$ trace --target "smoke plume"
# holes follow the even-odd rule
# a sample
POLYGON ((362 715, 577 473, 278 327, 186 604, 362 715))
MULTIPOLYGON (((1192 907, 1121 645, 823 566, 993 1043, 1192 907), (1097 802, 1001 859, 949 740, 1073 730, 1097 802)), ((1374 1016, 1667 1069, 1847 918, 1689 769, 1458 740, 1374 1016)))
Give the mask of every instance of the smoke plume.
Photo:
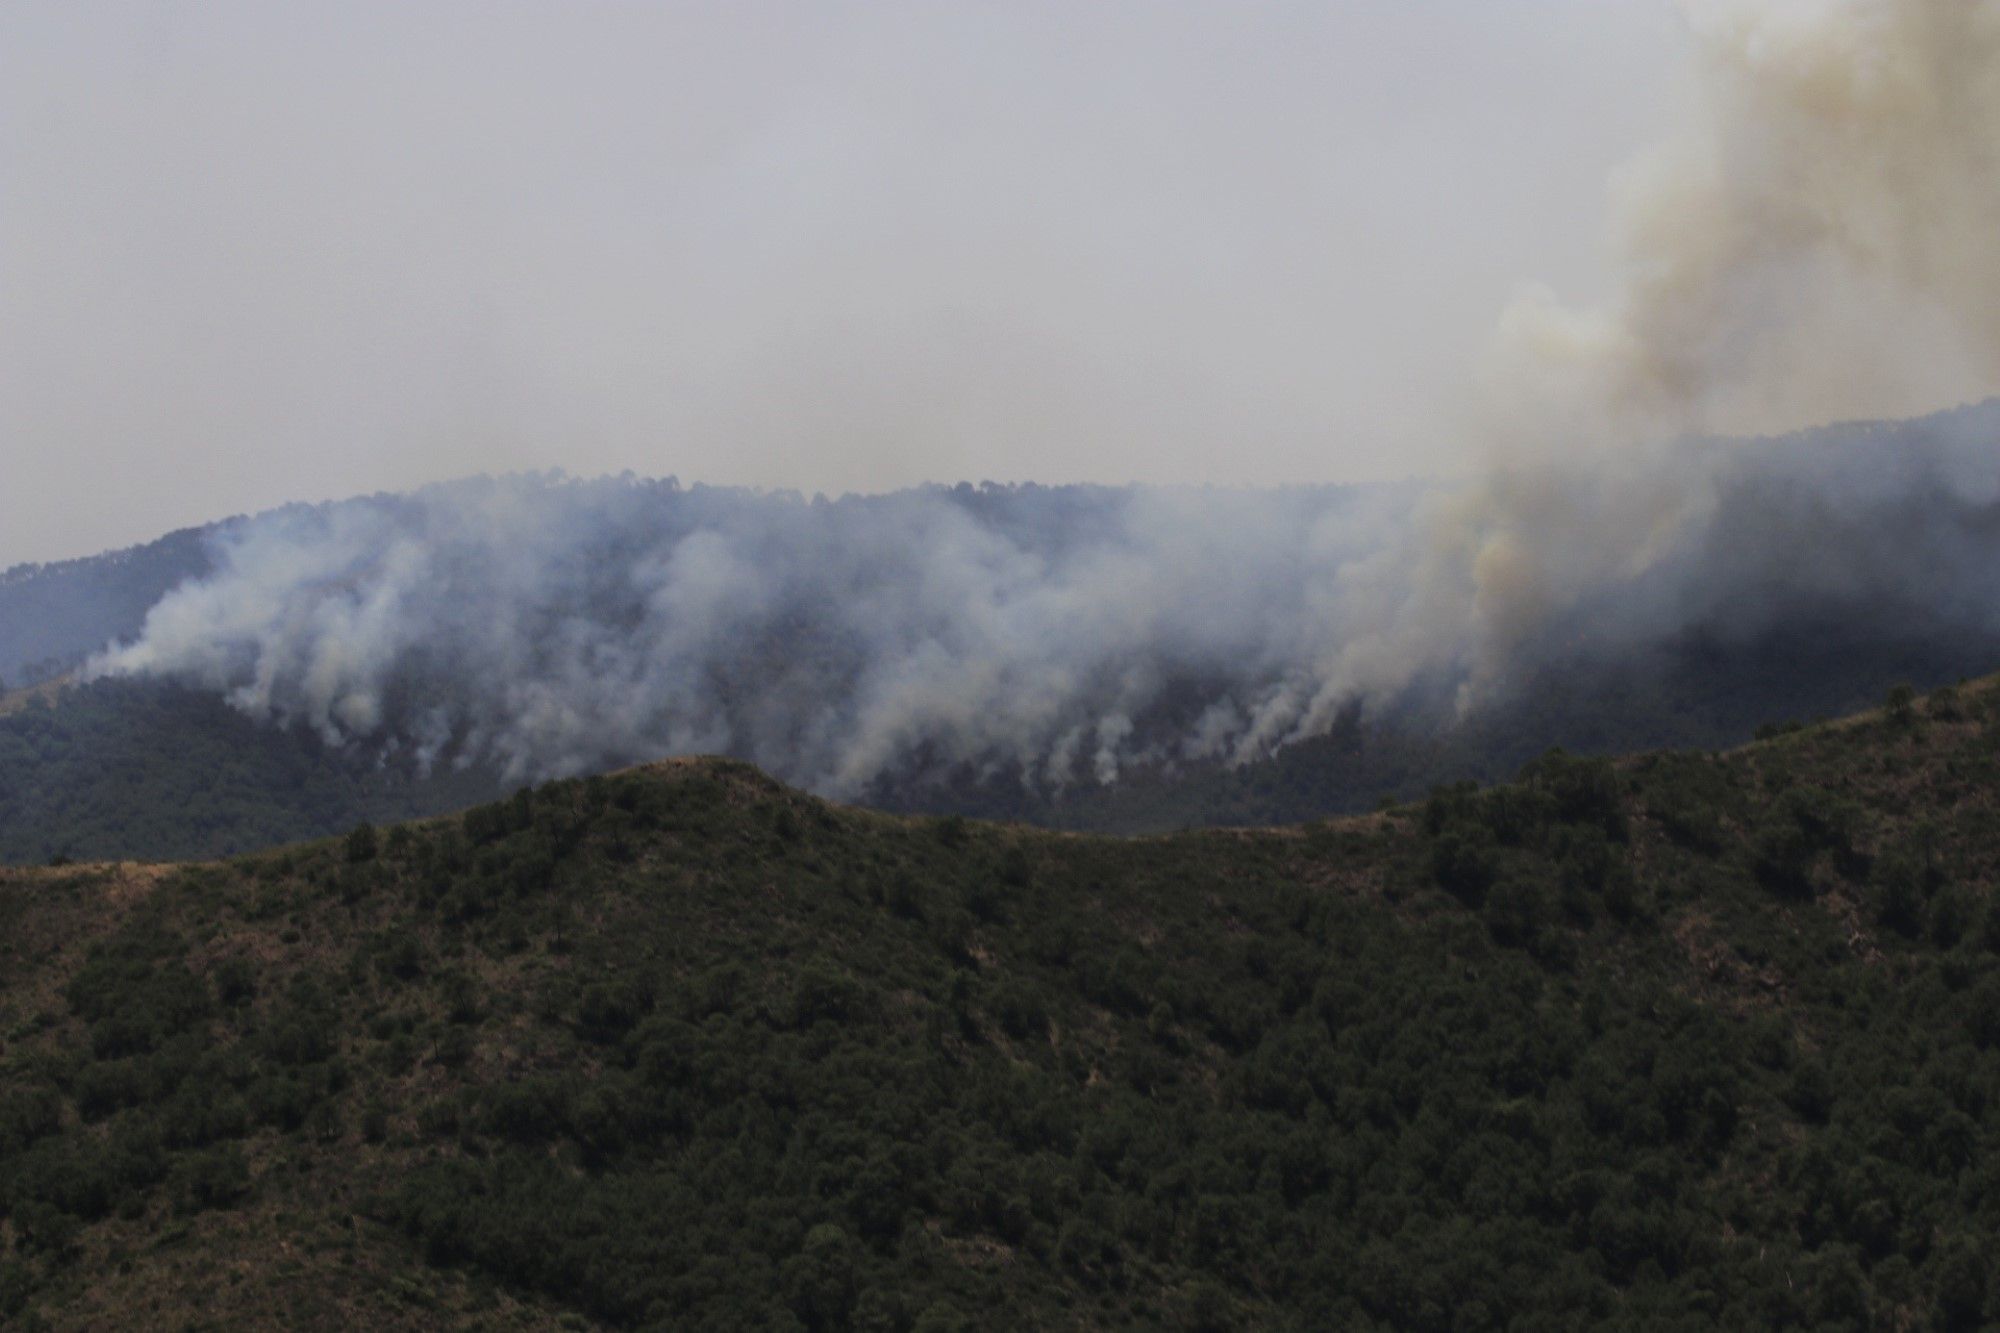
POLYGON ((1476 481, 1427 487, 1280 491, 943 489, 825 501, 643 482, 516 478, 270 514, 221 537, 214 573, 163 598, 137 641, 101 656, 97 673, 164 675, 222 690, 239 708, 428 763, 495 761, 522 775, 549 776, 672 751, 731 750, 820 791, 853 794, 887 773, 958 766, 1017 772, 1032 785, 1111 780, 1127 765, 1247 759, 1327 729, 1346 710, 1434 696, 1477 708, 1558 643, 1612 654, 1700 623, 1749 632, 1809 605, 1880 617, 1886 629, 1997 628, 1996 413, 1972 410, 1907 427, 1724 445, 1716 438, 1917 412, 1989 393, 2000 353, 2000 0, 1682 0, 1700 62, 1682 134, 1632 165, 1613 190, 1621 280, 1607 303, 1578 309, 1531 290, 1506 311, 1480 380, 1496 465, 1476 481))
MULTIPOLYGON (((1613 186, 1619 284, 1604 304, 1571 308, 1544 289, 1528 288, 1504 314, 1480 378, 1485 408, 1477 427, 1495 455, 1489 477, 1429 514, 1411 563, 1420 570, 1412 605, 1380 646, 1407 660, 1470 647, 1464 703, 1492 687, 1526 637, 1555 614, 1637 579, 1684 545, 1716 502, 1702 469, 1686 469, 1667 446, 1692 437, 1765 434, 1835 421, 1904 417, 1991 394, 2000 358, 2000 126, 2000 4, 1992 0, 1682 0, 1680 7, 1696 47, 1695 92, 1679 135, 1631 163, 1613 186)), ((1336 670, 1316 716, 1357 683, 1336 670)))
POLYGON ((1545 290, 1528 290, 1505 314, 1486 378, 1492 427, 1518 448, 1620 447, 1634 437, 1770 433, 1826 421, 1900 417, 1990 394, 2000 357, 2000 249, 1992 241, 2000 210, 2000 5, 1990 0, 1681 0, 1698 55, 1698 94, 1681 135, 1632 163, 1614 185, 1614 229, 1622 282, 1599 308, 1566 308, 1545 290))

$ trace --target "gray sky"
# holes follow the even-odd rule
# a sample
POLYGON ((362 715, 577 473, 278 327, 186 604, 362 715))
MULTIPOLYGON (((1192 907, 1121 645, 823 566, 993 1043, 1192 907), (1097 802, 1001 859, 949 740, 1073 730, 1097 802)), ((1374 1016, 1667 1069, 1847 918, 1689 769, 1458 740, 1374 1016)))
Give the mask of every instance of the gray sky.
POLYGON ((486 471, 549 467, 836 491, 959 479, 1255 483, 1395 477, 1457 466, 1468 369, 1522 279, 1585 298, 1600 286, 1606 173, 1661 132, 1685 49, 1669 0, 1328 0, 1317 3, 500 3, 101 3, 12 0, 0 8, 0 565, 84 554, 234 512, 486 471))

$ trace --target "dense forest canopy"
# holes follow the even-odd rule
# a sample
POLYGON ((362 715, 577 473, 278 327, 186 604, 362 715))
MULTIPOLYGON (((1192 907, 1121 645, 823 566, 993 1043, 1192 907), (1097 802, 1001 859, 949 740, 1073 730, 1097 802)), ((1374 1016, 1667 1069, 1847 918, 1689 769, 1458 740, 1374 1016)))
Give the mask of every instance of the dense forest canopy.
POLYGON ((0 863, 40 863, 55 859, 182 859, 219 856, 321 836, 367 821, 390 821, 448 810, 497 795, 503 788, 492 771, 448 769, 420 776, 405 765, 385 765, 358 751, 331 748, 309 732, 259 725, 208 693, 167 684, 102 681, 67 688, 50 698, 31 697, 0 719, 0 863))
POLYGON ((545 786, 451 817, 211 865, 7 871, 0 891, 0 1314, 28 1328, 212 1320, 328 1327, 953 1329, 977 1326, 1247 1328, 1980 1328, 2000 1313, 1990 1260, 2000 1235, 2000 689, 1988 681, 1727 754, 1660 754, 1617 763, 1549 754, 1497 788, 1454 786, 1386 814, 1261 833, 1216 831, 1129 842, 831 807, 725 761, 686 762, 545 786))

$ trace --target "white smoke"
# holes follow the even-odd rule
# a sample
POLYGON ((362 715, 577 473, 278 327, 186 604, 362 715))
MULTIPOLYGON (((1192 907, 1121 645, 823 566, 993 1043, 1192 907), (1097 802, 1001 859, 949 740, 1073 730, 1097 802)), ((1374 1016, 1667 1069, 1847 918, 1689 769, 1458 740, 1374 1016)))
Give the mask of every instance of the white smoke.
POLYGON ((1990 393, 2000 357, 2000 0, 1682 0, 1699 57, 1695 103, 1678 138, 1635 162, 1614 190, 1621 282, 1604 305, 1578 309, 1531 290, 1506 312, 1482 378, 1497 466, 1475 484, 1375 491, 932 491, 825 502, 638 483, 518 479, 266 516, 226 535, 214 574, 163 599, 137 642, 101 657, 98 673, 166 675, 216 688, 249 713, 308 723, 330 738, 412 747, 419 761, 489 759, 538 777, 672 751, 730 749, 819 790, 853 794, 887 772, 952 765, 1017 770, 1033 783, 1113 779, 1126 764, 1248 758, 1325 730, 1358 700, 1380 705, 1419 687, 1455 689, 1463 709, 1500 690, 1554 627, 1591 614, 1608 646, 1664 635, 1698 617, 1771 615, 1800 598, 1855 597, 1903 621, 1993 624, 1996 537, 1992 414, 1972 414, 1840 450, 1697 445, 1693 438, 1909 413, 1990 393))
MULTIPOLYGON (((1703 470, 1685 468, 1667 445, 1686 438, 1775 433, 1838 421, 1902 417, 1983 398, 2000 386, 2000 1, 1993 0, 1680 0, 1697 55, 1694 96, 1677 137, 1635 160, 1613 185, 1619 285, 1602 305, 1567 307, 1546 289, 1528 288, 1504 314, 1481 377, 1485 407, 1479 426, 1495 452, 1493 473, 1431 516, 1411 562, 1420 570, 1413 606, 1382 646, 1406 664, 1466 653, 1468 703, 1505 675, 1510 657, 1535 628, 1602 590, 1639 578, 1685 543, 1715 502, 1703 470)), ((1328 697, 1351 688, 1335 671, 1328 697)))
POLYGON ((824 501, 634 481, 520 477, 277 512, 217 532, 214 571, 163 598, 135 642, 99 657, 95 674, 165 676, 218 691, 244 711, 429 764, 495 762, 518 777, 553 777, 676 752, 730 751, 821 792, 857 796, 877 781, 945 771, 1015 774, 1036 788, 1114 779, 1128 766, 1248 759, 1326 729, 1356 700, 1378 708, 1471 681, 1498 689, 1509 674, 1486 650, 1508 633, 1507 667, 1527 667, 1580 632, 1609 657, 1703 624, 1746 633, 1833 604, 1892 633, 2000 632, 2000 408, 1918 425, 1762 446, 1661 449, 1641 468, 1511 474, 1515 515, 1599 514, 1606 527, 1589 554, 1551 566, 1538 546, 1429 547, 1430 564, 1407 560, 1412 532, 1451 531, 1449 517, 1489 491, 1401 488, 1252 491, 960 488, 824 501), (1441 637, 1438 626, 1483 621, 1487 640, 1441 637), (1516 620, 1502 622, 1491 590, 1504 587, 1516 620), (1480 580, 1440 575, 1475 563, 1480 580))
POLYGON ((1129 758, 1211 758, 1244 741, 1242 718, 1282 697, 1346 612, 1342 572, 1401 525, 1411 497, 1403 490, 1293 492, 932 490, 827 502, 657 483, 526 477, 273 513, 218 534, 215 573, 162 599, 136 642, 99 658, 95 674, 166 675, 219 691, 252 716, 306 723, 333 741, 394 737, 429 764, 445 751, 541 777, 672 751, 734 749, 794 780, 845 793, 916 757, 937 763, 1005 763, 1059 785, 1084 762, 1091 777, 1109 781, 1129 758), (1183 737, 1134 727, 1177 690, 1200 687, 1205 717, 1183 737))
POLYGON ((1517 448, 1621 447, 1636 437, 1771 433, 1824 422, 1907 416, 1991 394, 2000 362, 2000 94, 2000 5, 1991 0, 1681 0, 1698 55, 1696 95, 1679 136, 1633 162, 1614 185, 1614 238, 1622 281, 1604 305, 1572 309, 1544 290, 1529 289, 1506 314, 1485 376, 1493 425, 1517 448))

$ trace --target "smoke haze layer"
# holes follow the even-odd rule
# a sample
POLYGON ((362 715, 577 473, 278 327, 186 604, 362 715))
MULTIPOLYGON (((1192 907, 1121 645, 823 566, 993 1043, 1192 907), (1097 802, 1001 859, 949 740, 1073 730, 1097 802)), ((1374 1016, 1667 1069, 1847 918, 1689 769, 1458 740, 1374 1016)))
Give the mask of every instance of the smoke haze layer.
POLYGON ((1622 447, 1634 438, 1775 432, 1823 422, 1907 416, 1993 393, 2000 352, 2000 4, 1992 0, 1679 0, 1696 50, 1695 85, 1675 136, 1629 163, 1613 182, 1612 237, 1620 278, 1607 301, 1567 307, 1544 289, 1528 288, 1505 314, 1485 371, 1487 429, 1515 452, 1622 447))
POLYGON ((495 762, 520 778, 562 775, 680 751, 731 751, 816 791, 853 796, 884 777, 949 771, 1012 772, 1037 788, 1114 779, 1126 766, 1248 759, 1325 730, 1348 708, 1477 707, 1550 655, 1619 657, 1694 628, 1739 637, 1829 612, 1876 625, 1884 635, 2000 631, 2000 474, 1992 467, 2000 410, 1991 406, 1901 427, 1854 428, 1756 445, 1696 445, 1516 479, 1566 513, 1595 513, 1627 535, 1652 517, 1645 559, 1620 558, 1622 540, 1545 584, 1532 623, 1495 626, 1504 641, 1438 634, 1433 618, 1477 623, 1419 586, 1428 571, 1416 542, 1467 496, 1465 489, 1366 488, 1262 491, 961 487, 827 501, 623 479, 510 478, 271 513, 217 532, 213 574, 180 587, 154 607, 138 640, 98 658, 95 675, 157 675, 223 692, 242 710, 427 764, 495 762))
MULTIPOLYGON (((1660 559, 1682 548, 1715 496, 1668 460, 1673 439, 1792 430, 1829 421, 1906 416, 1993 393, 2000 367, 2000 145, 2000 0, 1680 0, 1697 55, 1693 95, 1674 137, 1629 164, 1614 183, 1614 238, 1620 266, 1613 296, 1598 305, 1566 306, 1545 290, 1529 289, 1505 312, 1483 368, 1484 407, 1476 428, 1494 455, 1488 478, 1430 518, 1411 601, 1391 654, 1404 666, 1470 648, 1462 706, 1506 676, 1513 654, 1554 615, 1620 581, 1642 581, 1660 559)), ((1355 683, 1336 676, 1319 709, 1355 683)), ((1876 465, 1890 474, 1906 464, 1889 456, 1876 465)), ((1991 456, 1966 465, 1992 470, 1991 456)))
POLYGON ((1682 0, 1700 59, 1696 97, 1676 138, 1630 168, 1617 188, 1620 278, 1609 302, 1577 309, 1531 293, 1506 313, 1484 375, 1488 404, 1476 433, 1495 445, 1495 467, 1468 484, 1358 490, 919 491, 825 503, 644 483, 514 479, 272 516, 229 535, 214 574, 163 599, 139 640, 100 659, 100 673, 166 675, 224 691, 243 709, 413 753, 419 763, 492 759, 520 774, 553 775, 668 751, 730 749, 817 790, 853 794, 886 773, 957 766, 1018 771, 1031 785, 1110 780, 1128 765, 1247 759, 1325 731, 1351 709, 1444 699, 1462 713, 1503 694, 1556 641, 1612 653, 1701 624, 1757 631, 1811 607, 1876 618, 1888 634, 1956 624, 1986 632, 1997 611, 1993 410, 1774 446, 1697 443, 1722 431, 1772 431, 1863 414, 1897 415, 1990 392, 2000 353, 2000 0, 1682 0))
POLYGON ((527 0, 429 0, 424 4, 97 1, 0 5, 0 435, 10 453, 0 496, 0 565, 89 554, 226 514, 471 476, 558 467, 582 475, 678 472, 714 484, 877 492, 958 479, 1256 485, 1392 479, 1463 464, 1453 391, 1520 273, 1586 292, 1600 283, 1594 207, 1603 172, 1659 125, 1679 43, 1667 0, 1218 5, 1208 0, 810 0, 554 5, 527 0))

